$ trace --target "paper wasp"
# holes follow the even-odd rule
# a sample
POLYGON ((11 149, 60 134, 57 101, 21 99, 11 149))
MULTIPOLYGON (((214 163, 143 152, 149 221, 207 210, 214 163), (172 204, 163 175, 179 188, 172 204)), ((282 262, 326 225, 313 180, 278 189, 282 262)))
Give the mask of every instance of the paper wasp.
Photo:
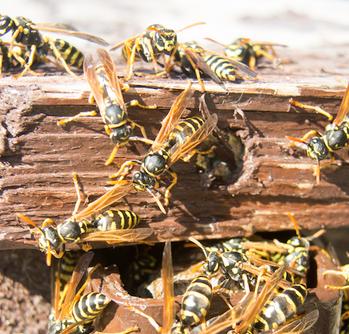
POLYGON ((97 265, 91 271, 87 271, 93 256, 93 253, 85 253, 79 260, 71 274, 71 275, 65 286, 61 286, 60 272, 63 258, 58 261, 57 272, 53 281, 52 294, 52 301, 53 311, 50 318, 48 334, 68 334, 72 333, 76 334, 89 333, 93 330, 93 322, 102 312, 110 302, 110 299, 102 293, 92 292, 85 294, 84 293, 93 273, 97 269, 97 265))
POLYGON ((224 81, 235 82, 244 79, 256 79, 257 74, 250 69, 245 65, 239 62, 217 54, 211 51, 204 49, 200 45, 193 41, 192 42, 182 43, 178 43, 176 48, 166 65, 166 71, 170 71, 173 66, 178 65, 185 75, 191 76, 195 75, 200 85, 203 92, 206 90, 201 76, 203 74, 210 77, 215 82, 222 85, 224 81))
MULTIPOLYGON (((91 97, 96 101, 105 126, 105 131, 115 146, 106 163, 107 166, 112 163, 119 147, 127 145, 129 141, 141 141, 148 144, 153 143, 147 137, 144 127, 129 119, 127 109, 128 106, 136 106, 147 109, 153 109, 157 106, 145 106, 141 104, 136 100, 125 103, 122 93, 123 87, 116 74, 116 69, 113 61, 108 52, 102 49, 98 49, 96 58, 91 55, 85 56, 84 65, 84 73, 91 89, 91 97), (133 132, 136 127, 140 130, 142 137, 137 136, 133 136, 133 132)), ((97 111, 90 111, 88 112, 82 112, 75 116, 70 118, 58 121, 59 126, 75 120, 82 116, 97 116, 97 111)))
POLYGON ((32 233, 39 234, 38 242, 40 250, 46 254, 46 262, 49 267, 51 264, 51 257, 61 258, 64 254, 66 245, 76 243, 80 245, 85 250, 90 249, 89 242, 105 242, 108 244, 113 244, 135 242, 140 242, 151 235, 152 231, 147 228, 134 228, 140 221, 139 217, 133 212, 129 210, 107 210, 98 215, 103 209, 111 205, 128 193, 131 188, 127 183, 121 181, 114 188, 113 192, 103 195, 95 201, 91 203, 84 209, 77 213, 81 201, 76 173, 74 175, 73 180, 78 195, 78 199, 71 217, 61 224, 56 225, 52 219, 46 219, 40 227, 28 217, 22 214, 17 214, 17 217, 34 228, 32 233), (114 190, 118 187, 118 191, 114 190))
POLYGON ((255 70, 261 60, 264 58, 274 63, 278 58, 276 53, 274 49, 275 46, 280 47, 286 47, 286 45, 276 43, 259 41, 255 41, 248 38, 238 38, 233 42, 229 44, 223 44, 214 40, 208 37, 207 40, 220 45, 224 47, 224 53, 226 57, 236 60, 247 65, 250 69, 255 70))
POLYGON ((319 113, 327 117, 331 123, 327 125, 323 134, 315 130, 312 130, 307 133, 301 138, 286 136, 287 139, 299 145, 302 149, 306 150, 307 154, 311 159, 316 160, 317 164, 315 170, 315 175, 318 184, 320 181, 320 161, 330 158, 333 159, 333 153, 347 146, 349 138, 349 120, 347 116, 349 109, 349 85, 348 85, 341 103, 337 116, 333 120, 333 116, 318 106, 312 106, 303 104, 292 99, 290 101, 291 106, 319 113))
MULTIPOLYGON (((259 278, 254 292, 250 293, 237 304, 223 314, 211 320, 200 333, 211 334, 221 333, 230 328, 237 334, 245 334, 260 333, 259 324, 259 320, 267 314, 267 319, 264 324, 268 323, 275 320, 275 310, 282 321, 279 321, 279 326, 274 321, 270 331, 264 327, 262 333, 302 333, 313 326, 319 317, 319 311, 315 309, 298 316, 301 311, 304 299, 293 290, 296 288, 291 286, 280 293, 276 293, 276 288, 284 275, 285 267, 284 265, 266 280, 261 290, 259 288, 261 283, 259 278), (295 305, 293 300, 297 300, 295 305), (294 309, 294 313, 289 311, 294 309)), ((307 290, 302 290, 302 297, 304 293, 307 290)))
POLYGON ((36 56, 39 55, 40 57, 49 56, 53 56, 64 68, 67 72, 74 76, 76 75, 70 70, 70 65, 81 69, 83 57, 82 53, 69 43, 64 40, 42 35, 40 31, 46 31, 61 34, 63 34, 82 39, 104 46, 109 45, 102 39, 93 35, 73 30, 70 26, 62 24, 52 24, 48 23, 40 24, 36 24, 24 17, 19 17, 11 18, 5 15, 0 15, 0 37, 10 32, 12 34, 10 42, 9 52, 12 53, 13 49, 12 44, 17 43, 22 44, 28 48, 29 52, 28 58, 25 62, 24 69, 18 77, 22 76, 30 70, 36 56))
POLYGON ((177 31, 164 27, 163 25, 157 24, 150 25, 144 32, 116 44, 109 49, 114 50, 122 46, 123 46, 122 52, 124 57, 127 61, 127 70, 125 78, 127 82, 133 76, 133 65, 136 58, 140 58, 148 63, 152 62, 154 67, 155 72, 157 72, 157 61, 160 56, 171 55, 177 44, 177 33, 184 30, 197 25, 204 24, 203 22, 199 22, 187 26, 177 31))
POLYGON ((180 159, 187 161, 197 152, 196 147, 205 140, 214 129, 217 123, 217 114, 211 115, 208 110, 203 95, 200 99, 200 109, 203 116, 195 116, 187 118, 182 118, 188 101, 193 96, 193 91, 190 84, 175 100, 168 114, 162 122, 162 126, 149 152, 143 160, 132 160, 124 162, 117 173, 110 176, 117 181, 111 181, 111 185, 127 177, 134 166, 140 166, 139 171, 135 172, 132 177, 132 184, 137 191, 148 191, 155 199, 162 212, 166 212, 160 201, 152 191, 160 187, 163 175, 167 175, 172 178, 171 183, 166 188, 164 199, 165 206, 169 205, 170 192, 177 182, 177 174, 171 170, 171 166, 180 159))

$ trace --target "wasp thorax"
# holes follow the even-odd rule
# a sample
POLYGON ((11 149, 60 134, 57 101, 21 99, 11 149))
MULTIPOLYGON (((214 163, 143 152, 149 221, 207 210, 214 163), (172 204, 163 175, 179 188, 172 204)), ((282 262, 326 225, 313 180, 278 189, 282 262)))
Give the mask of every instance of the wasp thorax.
POLYGON ((57 226, 57 231, 59 236, 63 242, 73 242, 78 240, 81 234, 81 229, 78 223, 75 222, 70 220, 67 221, 57 226))
POLYGON ((151 154, 150 154, 145 157, 143 164, 145 171, 151 175, 157 175, 161 174, 164 170, 166 166, 166 160, 163 155, 157 153, 151 154))
POLYGON ((133 183, 136 190, 144 191, 146 188, 150 188, 150 189, 154 187, 156 182, 154 178, 150 175, 142 171, 138 171, 140 172, 136 172, 133 176, 133 183))
POLYGON ((323 160, 327 158, 329 154, 329 151, 324 141, 319 137, 313 137, 310 141, 308 145, 307 153, 309 157, 315 160, 323 160))
POLYGON ((340 128, 337 128, 337 129, 326 131, 326 137, 328 146, 333 150, 336 150, 344 147, 347 143, 347 136, 344 130, 340 128))
POLYGON ((132 132, 132 128, 130 125, 126 124, 116 128, 112 128, 111 131, 110 137, 113 143, 118 144, 120 144, 127 143, 130 136, 131 136, 132 132))
POLYGON ((49 243, 50 247, 53 249, 58 249, 61 245, 61 239, 60 239, 56 228, 51 226, 47 226, 42 229, 44 233, 40 236, 39 241, 39 247, 41 251, 46 251, 47 249, 47 243, 49 243))

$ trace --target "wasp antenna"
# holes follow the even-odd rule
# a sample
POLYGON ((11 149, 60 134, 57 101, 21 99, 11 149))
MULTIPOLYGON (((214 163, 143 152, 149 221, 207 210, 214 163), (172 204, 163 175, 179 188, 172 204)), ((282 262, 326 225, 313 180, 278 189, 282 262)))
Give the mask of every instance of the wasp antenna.
POLYGON ((196 245, 203 250, 205 257, 207 258, 208 256, 206 248, 196 239, 192 237, 189 237, 189 241, 190 241, 196 245))
POLYGON ((300 232, 300 231, 299 225, 295 217, 292 213, 288 212, 287 214, 291 222, 293 223, 294 227, 295 230, 298 238, 302 238, 300 232))
POLYGON ((182 28, 176 31, 178 32, 176 33, 181 32, 192 27, 200 25, 204 25, 207 23, 205 22, 195 22, 197 23, 193 23, 182 28))
POLYGON ((307 239, 309 241, 311 241, 315 239, 320 237, 321 236, 326 233, 326 230, 324 229, 322 229, 316 232, 312 235, 308 237, 304 238, 307 239))
POLYGON ((45 234, 44 233, 41 227, 37 226, 37 224, 27 216, 23 214, 17 213, 16 215, 21 221, 26 223, 36 229, 40 231, 41 234, 45 234))

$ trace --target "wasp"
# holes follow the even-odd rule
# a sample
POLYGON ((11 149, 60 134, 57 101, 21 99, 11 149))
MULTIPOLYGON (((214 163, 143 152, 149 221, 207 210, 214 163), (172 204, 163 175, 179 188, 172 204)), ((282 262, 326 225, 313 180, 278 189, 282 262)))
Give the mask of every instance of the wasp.
POLYGON ((247 65, 250 69, 255 70, 258 65, 262 59, 266 59, 273 63, 274 63, 279 59, 274 48, 275 47, 286 47, 286 45, 277 43, 258 41, 254 41, 249 38, 239 38, 229 44, 223 44, 217 41, 207 37, 207 40, 220 45, 224 47, 224 53, 226 57, 236 60, 247 65))
POLYGON ((319 312, 317 309, 310 311, 303 315, 299 315, 304 302, 306 291, 298 286, 290 286, 281 293, 275 294, 276 288, 281 281, 286 267, 282 266, 265 281, 263 288, 259 290, 260 280, 258 280, 255 291, 250 293, 237 304, 231 307, 230 310, 212 319, 203 332, 207 334, 215 334, 220 333, 229 328, 235 333, 245 333, 249 334, 256 333, 260 333, 259 327, 262 327, 263 333, 300 333, 312 327, 319 317, 319 312), (271 331, 266 329, 269 323, 271 331), (263 327, 259 325, 261 320, 263 327), (278 326, 275 321, 279 322, 278 326))
POLYGON ((52 55, 64 68, 67 72, 74 76, 76 75, 72 72, 69 66, 74 66, 81 69, 83 55, 81 52, 68 42, 64 40, 42 35, 40 31, 45 31, 68 35, 87 40, 94 43, 105 46, 109 44, 102 39, 89 34, 72 30, 71 26, 60 24, 51 24, 47 23, 43 24, 36 24, 24 17, 19 17, 11 18, 5 15, 0 15, 0 36, 3 36, 8 33, 12 33, 10 44, 10 53, 12 53, 12 46, 14 42, 22 44, 28 48, 29 54, 24 69, 18 77, 22 76, 30 70, 37 54, 41 57, 52 55))
POLYGON ((55 279, 53 289, 53 298, 52 302, 53 308, 53 312, 50 318, 48 333, 51 334, 90 333, 93 329, 93 322, 102 312, 110 302, 110 299, 102 293, 92 292, 84 295, 85 289, 93 273, 99 267, 95 267, 88 272, 88 268, 93 256, 93 253, 87 253, 80 258, 73 271, 68 282, 66 284, 63 296, 61 293, 62 290, 60 276, 60 266, 58 266, 58 272, 55 279))
POLYGON ((169 60, 166 64, 166 71, 170 71, 175 65, 179 66, 184 74, 191 76, 195 75, 200 85, 203 92, 205 91, 205 86, 201 76, 203 74, 210 77, 215 82, 222 85, 224 81, 234 82, 245 79, 255 79, 257 75, 254 71, 250 70, 246 65, 234 60, 217 54, 202 47, 194 41, 183 43, 178 43, 175 51, 171 56, 169 60))
MULTIPOLYGON (((157 106, 146 106, 141 104, 136 100, 125 103, 122 92, 123 87, 116 74, 116 69, 113 61, 108 52, 102 49, 98 49, 96 58, 91 55, 86 56, 84 62, 84 72, 92 92, 89 100, 92 102, 92 98, 96 101, 105 126, 105 131, 115 146, 106 163, 107 166, 112 163, 119 147, 125 146, 131 141, 141 141, 148 144, 153 143, 147 137, 144 127, 129 119, 127 109, 128 106, 136 106, 148 109, 153 109, 157 106), (133 136, 133 132, 136 127, 140 130, 142 137, 137 136, 133 136)), ((73 117, 58 121, 58 125, 64 125, 82 116, 97 116, 97 111, 90 111, 88 112, 82 112, 73 117)))
MULTIPOLYGON (((111 244, 134 241, 134 242, 143 240, 153 233, 147 228, 139 229, 134 229, 140 222, 139 216, 130 210, 107 210, 98 215, 96 213, 98 212, 97 207, 100 203, 99 200, 102 200, 104 204, 108 205, 108 201, 102 196, 88 207, 76 214, 81 198, 79 193, 77 176, 75 173, 73 178, 78 197, 78 199, 71 217, 61 224, 56 225, 52 219, 46 219, 40 227, 28 217, 22 214, 17 214, 17 217, 34 228, 32 233, 40 235, 38 242, 40 250, 46 254, 46 262, 49 267, 51 264, 51 257, 61 258, 64 254, 66 244, 76 243, 81 244, 83 249, 86 250, 90 248, 89 243, 95 241, 105 242, 111 244), (93 217, 89 219, 86 217, 93 217)), ((118 198, 122 198, 125 195, 122 191, 118 198)), ((111 200, 110 204, 114 203, 111 200)))
POLYGON ((137 57, 140 58, 144 61, 150 63, 152 62, 154 67, 155 72, 157 72, 157 61, 160 56, 170 55, 174 51, 177 44, 177 33, 184 30, 197 25, 203 24, 203 22, 199 22, 187 26, 177 31, 177 32, 172 29, 169 29, 159 24, 155 24, 148 26, 144 32, 116 44, 109 49, 114 50, 122 46, 123 46, 122 53, 127 62, 127 70, 125 78, 127 82, 133 76, 133 65, 137 57))
POLYGON ((337 116, 333 120, 333 116, 318 106, 312 106, 301 103, 292 99, 290 101, 290 105, 296 107, 322 114, 323 115, 328 118, 331 123, 327 125, 323 134, 322 134, 316 130, 312 130, 307 133, 301 138, 297 138, 289 136, 285 137, 293 143, 297 143, 302 149, 306 150, 308 157, 309 157, 317 162, 314 173, 318 184, 320 183, 320 161, 330 158, 333 159, 334 152, 343 148, 348 144, 349 134, 349 120, 347 116, 349 109, 349 85, 348 85, 341 103, 337 116))
POLYGON ((200 109, 203 116, 195 116, 187 118, 182 118, 188 100, 192 97, 193 91, 190 84, 175 100, 168 114, 163 121, 161 128, 148 153, 143 160, 132 160, 124 162, 117 173, 110 177, 117 180, 110 183, 113 184, 122 180, 128 175, 134 166, 140 166, 139 171, 135 172, 132 177, 132 184, 137 191, 148 191, 155 199, 162 212, 166 213, 165 209, 160 201, 152 191, 159 188, 163 178, 166 174, 172 179, 170 184, 166 188, 164 196, 164 204, 168 207, 171 190, 177 182, 177 175, 170 167, 178 160, 189 161, 192 156, 197 152, 196 147, 205 140, 214 129, 217 123, 217 114, 210 115, 203 95, 200 99, 200 109))

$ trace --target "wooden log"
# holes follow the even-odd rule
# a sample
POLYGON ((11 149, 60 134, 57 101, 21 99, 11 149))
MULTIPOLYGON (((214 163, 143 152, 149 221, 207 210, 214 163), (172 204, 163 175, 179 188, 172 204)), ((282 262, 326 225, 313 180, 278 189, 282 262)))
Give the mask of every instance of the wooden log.
MULTIPOLYGON (((218 114, 220 128, 236 130, 245 147, 242 170, 236 170, 236 181, 218 189, 203 189, 193 163, 179 163, 173 167, 178 172, 179 181, 173 192, 171 207, 167 216, 161 214, 148 194, 140 193, 127 196, 127 204, 122 200, 117 206, 121 208, 129 206, 141 215, 144 222, 140 227, 151 227, 154 231, 150 241, 187 239, 190 235, 199 238, 219 238, 238 235, 249 235, 258 231, 273 231, 293 228, 285 213, 294 212, 302 227, 308 229, 343 226, 348 224, 347 217, 349 213, 349 193, 347 156, 345 150, 340 155, 340 165, 324 170, 321 184, 316 186, 312 171, 313 162, 302 154, 294 155, 289 149, 285 135, 300 136, 310 129, 321 129, 326 123, 322 116, 304 112, 290 111, 288 100, 291 96, 307 103, 318 104, 333 114, 337 112, 346 84, 343 79, 326 75, 305 75, 301 73, 283 77, 276 71, 266 71, 257 82, 248 82, 240 84, 226 84, 226 89, 211 82, 206 82, 207 99, 210 110, 218 114), (256 130, 251 134, 242 120, 234 115, 235 108, 241 108, 256 130)), ((32 247, 35 243, 29 233, 28 227, 17 221, 14 213, 25 213, 38 223, 49 217, 54 218, 58 223, 69 217, 75 202, 75 194, 71 176, 73 171, 77 172, 91 200, 104 193, 109 175, 116 171, 115 166, 104 167, 104 162, 113 147, 103 130, 103 124, 100 118, 86 118, 62 128, 56 125, 57 120, 74 115, 81 111, 94 108, 88 105, 88 84, 81 78, 75 79, 68 76, 44 76, 40 77, 25 77, 17 81, 9 77, 0 80, 0 156, 1 160, 0 239, 0 248, 19 247, 32 247)), ((148 132, 155 136, 175 97, 187 85, 186 81, 175 79, 155 79, 135 78, 130 82, 131 88, 125 95, 125 99, 138 98, 145 104, 158 104, 158 110, 130 110, 130 117, 145 126, 148 132)), ((146 152, 146 148, 138 146, 120 149, 117 164, 146 152)), ((189 107, 195 110, 198 106, 198 92, 189 107)))

